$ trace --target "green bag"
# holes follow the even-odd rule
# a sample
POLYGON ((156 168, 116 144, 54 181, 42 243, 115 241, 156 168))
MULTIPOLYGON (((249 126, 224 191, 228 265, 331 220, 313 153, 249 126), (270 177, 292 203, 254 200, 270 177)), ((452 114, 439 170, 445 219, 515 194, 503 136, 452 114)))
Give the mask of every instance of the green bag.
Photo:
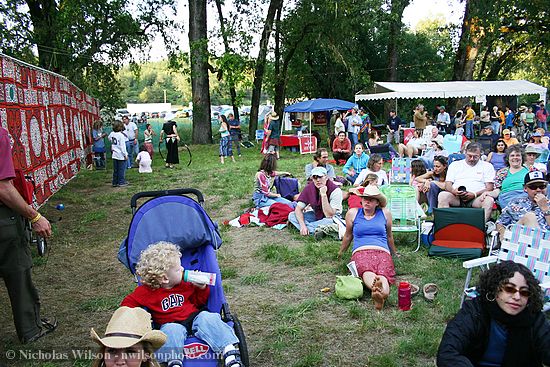
POLYGON ((347 299, 357 299, 363 297, 363 285, 361 279, 349 275, 347 276, 337 276, 336 284, 335 289, 335 293, 338 298, 347 299))

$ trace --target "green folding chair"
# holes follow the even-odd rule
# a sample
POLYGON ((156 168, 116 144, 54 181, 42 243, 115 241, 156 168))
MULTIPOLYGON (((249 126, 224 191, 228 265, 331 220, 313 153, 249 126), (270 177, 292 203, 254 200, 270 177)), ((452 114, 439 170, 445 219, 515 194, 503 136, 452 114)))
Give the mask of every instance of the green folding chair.
POLYGON ((392 228, 393 232, 417 233, 417 247, 415 253, 420 248, 420 237, 421 231, 420 227, 422 218, 424 214, 417 202, 416 195, 416 191, 414 187, 407 185, 385 185, 380 188, 381 192, 387 197, 387 207, 390 211, 392 215, 392 228))

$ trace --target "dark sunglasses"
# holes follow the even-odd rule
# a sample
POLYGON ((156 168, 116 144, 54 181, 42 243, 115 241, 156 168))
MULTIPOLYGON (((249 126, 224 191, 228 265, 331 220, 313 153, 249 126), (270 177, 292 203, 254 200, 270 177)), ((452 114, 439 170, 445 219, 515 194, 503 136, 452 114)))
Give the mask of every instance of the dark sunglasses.
POLYGON ((530 297, 531 293, 528 289, 518 289, 512 285, 506 284, 501 287, 501 290, 505 292, 505 293, 512 294, 512 295, 518 292, 519 292, 520 296, 527 298, 530 297))
POLYGON ((313 174, 312 179, 321 179, 325 176, 320 176, 314 175, 313 174))
POLYGON ((547 188, 547 184, 545 183, 534 183, 532 184, 528 184, 527 187, 532 190, 536 190, 539 189, 543 190, 543 189, 547 188))

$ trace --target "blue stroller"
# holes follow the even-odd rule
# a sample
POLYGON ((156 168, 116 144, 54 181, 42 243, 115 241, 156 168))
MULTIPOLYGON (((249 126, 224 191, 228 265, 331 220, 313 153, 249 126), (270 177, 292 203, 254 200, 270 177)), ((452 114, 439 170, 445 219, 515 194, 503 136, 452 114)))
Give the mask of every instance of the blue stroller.
MULTIPOLYGON (((201 192, 195 189, 178 189, 174 190, 145 192, 135 194, 131 199, 131 205, 133 216, 129 228, 127 238, 121 243, 118 258, 136 277, 135 267, 141 253, 148 245, 161 241, 169 241, 178 245, 182 254, 181 265, 187 270, 198 270, 212 273, 216 273, 216 286, 211 286, 209 298, 204 310, 216 313, 221 313, 222 320, 232 327, 239 341, 238 346, 243 364, 248 367, 249 360, 244 331, 236 315, 231 314, 223 292, 220 270, 216 256, 216 250, 221 246, 222 242, 217 226, 207 214, 203 208, 204 198, 201 192), (138 208, 137 203, 140 198, 151 198, 138 208), (185 195, 196 195, 198 202, 185 195)), ((190 334, 185 341, 183 348, 185 355, 184 366, 203 367, 219 367, 221 357, 214 352, 207 343, 190 334)))

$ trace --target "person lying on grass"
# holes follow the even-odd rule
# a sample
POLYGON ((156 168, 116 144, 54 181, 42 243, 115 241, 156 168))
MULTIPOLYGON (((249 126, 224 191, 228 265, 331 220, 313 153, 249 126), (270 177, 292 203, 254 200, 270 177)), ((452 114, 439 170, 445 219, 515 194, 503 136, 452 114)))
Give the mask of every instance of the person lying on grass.
POLYGON ((498 366, 521 367, 525 366, 538 367, 550 365, 550 325, 541 309, 543 305, 543 293, 538 282, 528 268, 512 261, 502 261, 481 274, 476 289, 479 295, 473 299, 465 301, 459 312, 448 324, 439 346, 437 357, 437 366, 442 367, 471 366, 498 366))
POLYGON ((176 245, 169 242, 161 241, 149 246, 146 250, 142 251, 136 267, 136 272, 141 278, 142 285, 138 287, 122 301, 121 306, 136 307, 145 307, 150 313, 154 322, 160 326, 160 330, 167 335, 167 340, 157 355, 159 362, 168 362, 168 366, 182 366, 183 354, 183 346, 189 329, 193 331, 197 337, 207 342, 215 353, 224 355, 225 367, 242 367, 239 351, 233 346, 239 342, 232 328, 221 320, 220 314, 201 310, 208 300, 210 289, 204 284, 186 282, 182 280, 183 270, 180 260, 181 254, 176 245))
POLYGON ((371 291, 373 301, 376 309, 381 310, 390 292, 390 284, 395 284, 395 270, 391 254, 397 255, 392 232, 392 217, 390 212, 386 207, 387 199, 380 191, 377 186, 369 185, 357 193, 362 199, 362 208, 350 208, 346 215, 346 232, 342 240, 341 248, 338 253, 338 258, 341 259, 342 255, 348 248, 352 240, 354 241, 351 260, 355 261, 358 273, 364 283, 371 291))

